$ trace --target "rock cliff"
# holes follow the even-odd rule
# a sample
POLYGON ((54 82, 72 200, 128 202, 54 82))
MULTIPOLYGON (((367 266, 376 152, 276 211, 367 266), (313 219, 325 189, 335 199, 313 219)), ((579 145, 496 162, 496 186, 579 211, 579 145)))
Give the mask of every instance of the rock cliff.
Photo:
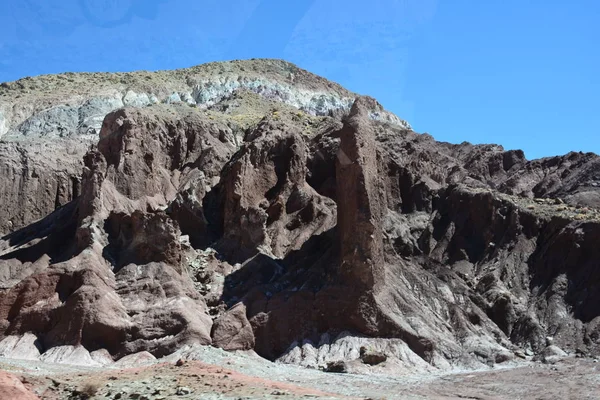
POLYGON ((564 156, 528 161, 520 151, 504 151, 500 146, 440 143, 427 134, 414 133, 407 123, 384 110, 374 99, 354 94, 285 62, 268 60, 210 64, 181 71, 121 74, 68 74, 25 79, 0 86, 0 165, 2 169, 0 210, 0 338, 0 355, 25 358, 65 357, 100 365, 136 353, 164 356, 187 344, 212 345, 228 350, 255 350, 261 357, 315 367, 336 361, 358 360, 368 352, 422 370, 481 367, 528 354, 544 354, 549 341, 568 353, 600 354, 600 269, 597 243, 600 232, 600 158, 594 154, 570 153, 564 156))

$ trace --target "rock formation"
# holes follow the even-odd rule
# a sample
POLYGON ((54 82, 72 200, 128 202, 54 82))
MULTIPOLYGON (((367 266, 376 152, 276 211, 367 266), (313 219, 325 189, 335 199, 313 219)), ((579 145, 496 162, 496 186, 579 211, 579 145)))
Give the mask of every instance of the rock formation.
POLYGON ((407 123, 385 111, 373 98, 358 96, 289 64, 269 59, 208 65, 174 72, 41 77, 3 84, 0 94, 0 167, 4 173, 0 185, 0 231, 7 233, 0 240, 0 356, 104 365, 124 357, 162 357, 185 345, 213 345, 228 350, 254 350, 263 357, 315 367, 361 359, 367 364, 390 360, 423 370, 475 367, 503 362, 524 351, 542 357, 565 353, 600 354, 600 255, 596 245, 600 235, 600 158, 593 154, 570 153, 564 156, 528 161, 520 151, 504 151, 500 146, 438 143, 428 134, 415 134, 407 123), (15 95, 22 92, 31 101, 28 107, 15 95), (547 336, 553 337, 552 354, 547 349, 547 336))
POLYGON ((11 374, 2 371, 0 374, 0 397, 4 399, 23 400, 35 400, 40 399, 29 391, 17 377, 11 374))
MULTIPOLYGON (((7 178, 0 187, 3 194, 0 210, 0 234, 13 231, 39 219, 78 196, 78 184, 83 156, 90 146, 96 143, 104 118, 108 113, 124 107, 143 107, 161 103, 172 104, 184 104, 196 107, 221 109, 235 106, 231 100, 241 92, 247 91, 282 105, 290 105, 312 115, 340 115, 349 110, 355 95, 340 86, 280 60, 250 60, 207 64, 187 69, 171 71, 107 74, 99 73, 50 75, 2 83, 0 90, 0 170, 7 178)), ((380 107, 371 111, 372 118, 408 127, 407 123, 380 107)), ((250 113, 242 116, 250 119, 262 117, 261 110, 252 109, 250 113)))
POLYGON ((140 351, 151 351, 157 355, 170 353, 186 342, 209 344, 211 323, 203 297, 195 290, 187 274, 183 260, 186 249, 179 226, 165 211, 174 199, 179 188, 185 188, 191 183, 204 186, 210 177, 211 166, 227 160, 235 147, 227 141, 228 127, 208 121, 185 107, 158 107, 150 113, 134 109, 118 111, 107 116, 97 149, 86 154, 81 194, 76 202, 62 208, 38 223, 40 227, 29 232, 19 231, 6 237, 8 248, 2 257, 15 264, 14 270, 30 269, 31 262, 39 264, 33 273, 5 291, 0 299, 5 337, 34 332, 39 338, 42 351, 58 346, 83 345, 89 351, 107 349, 115 358, 140 351), (197 176, 187 173, 196 162, 205 173, 197 176), (57 235, 61 237, 63 250, 54 254, 57 235), (68 214, 65 229, 60 218, 68 214))
POLYGON ((345 125, 340 132, 340 147, 338 151, 336 167, 338 210, 338 228, 340 240, 340 259, 339 274, 346 283, 371 288, 382 279, 385 261, 383 246, 383 220, 385 216, 385 194, 382 177, 383 171, 378 155, 374 130, 369 124, 367 117, 368 107, 365 103, 372 100, 365 98, 358 98, 353 107, 345 125))
POLYGON ((254 348, 255 340, 253 330, 247 318, 247 312, 245 307, 242 303, 238 303, 214 321, 212 335, 213 345, 227 350, 250 350, 254 348))

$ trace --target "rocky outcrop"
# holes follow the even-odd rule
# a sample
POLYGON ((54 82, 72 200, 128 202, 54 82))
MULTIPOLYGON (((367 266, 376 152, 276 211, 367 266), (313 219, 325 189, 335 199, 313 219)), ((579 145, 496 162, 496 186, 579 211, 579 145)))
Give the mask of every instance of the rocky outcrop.
POLYGON ((335 226, 335 203, 330 199, 320 195, 306 182, 307 168, 306 163, 308 149, 300 131, 273 120, 266 119, 247 136, 247 142, 224 169, 218 189, 222 191, 223 201, 223 237, 220 241, 222 250, 236 261, 244 260, 256 254, 260 250, 277 258, 283 258, 291 251, 299 249, 310 237, 323 233, 335 226))
MULTIPOLYGON (((73 226, 72 230, 59 235, 61 227, 47 222, 47 238, 32 246, 37 230, 23 231, 8 239, 12 245, 3 258, 41 264, 14 286, 7 288, 0 298, 0 315, 5 335, 17 336, 27 332, 34 332, 44 354, 58 346, 84 346, 87 351, 106 349, 116 358, 141 351, 149 351, 157 355, 164 355, 187 343, 210 343, 211 322, 204 300, 196 291, 186 269, 183 254, 193 250, 180 242, 181 233, 178 224, 165 213, 180 187, 188 186, 187 173, 194 164, 203 166, 205 179, 210 179, 210 166, 226 161, 234 146, 227 141, 227 127, 202 119, 191 109, 163 107, 150 112, 140 110, 120 111, 107 117, 98 147, 87 155, 81 194, 76 203, 63 211, 73 226), (44 241, 53 241, 56 236, 62 236, 63 248, 55 253, 50 252, 53 258, 44 258, 44 241)), ((201 180, 203 187, 211 183, 201 180)))
POLYGON ((87 144, 72 140, 65 140, 61 143, 25 142, 0 142, 0 171, 2 178, 0 182, 0 235, 7 234, 49 215, 55 210, 65 205, 79 195, 81 188, 80 184, 82 161, 83 156, 87 150, 87 144))
POLYGON ((387 356, 382 352, 374 351, 365 347, 361 347, 360 351, 360 355, 361 361, 367 364, 372 366, 381 364, 387 360, 387 356))
POLYGON ((253 331, 246 315, 246 308, 242 303, 238 303, 214 321, 212 332, 213 345, 228 351, 239 350, 250 350, 254 348, 255 342, 253 331))
MULTIPOLYGON (((0 137, 37 136, 63 136, 92 134, 99 131, 104 115, 121 107, 142 107, 159 103, 169 104, 180 103, 209 107, 241 90, 248 90, 268 99, 287 104, 314 115, 345 114, 350 110, 355 95, 342 87, 281 60, 248 60, 206 64, 176 71, 140 72, 117 74, 76 74, 70 73, 22 79, 18 81, 2 83, 0 87, 0 137)), ((408 127, 407 123, 378 105, 370 110, 369 116, 374 119, 408 127)))
MULTIPOLYGON (((7 82, 0 85, 0 168, 5 178, 0 181, 0 234, 8 233, 42 218, 79 195, 79 182, 82 166, 82 157, 91 145, 96 143, 105 115, 124 107, 144 107, 156 104, 186 104, 190 106, 204 108, 216 107, 241 91, 249 91, 266 100, 292 106, 312 115, 345 115, 349 110, 355 95, 341 87, 290 64, 279 60, 251 60, 214 64, 208 64, 176 72, 164 71, 152 73, 140 72, 110 75, 106 74, 67 74, 25 78, 15 82, 7 82)), ((370 111, 371 118, 407 127, 407 123, 384 109, 377 103, 370 111)))
POLYGON ((554 345, 546 346, 543 351, 536 355, 533 359, 535 361, 541 361, 547 364, 553 364, 568 356, 569 355, 558 347, 554 345))
MULTIPOLYGON (((573 152, 561 157, 528 161, 520 151, 504 151, 500 146, 441 143, 382 117, 383 109, 374 99, 358 97, 349 111, 318 117, 299 103, 302 91, 288 92, 289 86, 344 97, 348 92, 308 75, 267 62, 276 72, 266 78, 253 69, 249 79, 218 78, 219 84, 204 83, 203 70, 191 70, 185 85, 174 78, 176 93, 159 85, 154 99, 135 74, 120 76, 132 85, 120 101, 134 106, 111 112, 103 120, 96 144, 75 164, 69 157, 49 165, 50 154, 30 152, 37 140, 5 141, 7 174, 18 182, 5 185, 2 213, 17 211, 0 243, 0 356, 105 365, 132 354, 158 358, 188 344, 217 346, 227 350, 252 350, 269 359, 315 367, 340 364, 356 372, 386 364, 425 371, 458 367, 476 368, 513 359, 513 352, 544 355, 549 335, 565 353, 600 354, 597 251, 600 222, 595 182, 598 156, 573 152), (196 85, 202 89, 188 95, 182 88, 196 85), (198 95, 207 107, 196 107, 198 95), (64 175, 54 172, 66 164, 64 175)), ((31 123, 26 130, 52 141, 54 150, 76 137, 55 135, 52 124, 31 123)), ((96 127, 106 102, 91 102, 77 120, 96 127)), ((52 120, 74 129, 75 114, 63 108, 54 116, 52 120)), ((111 86, 90 76, 90 88, 111 86)), ((24 81, 14 85, 34 86, 43 80, 24 81)))
POLYGON ((33 333, 27 333, 22 336, 9 336, 0 342, 0 357, 12 358, 14 359, 37 360, 41 353, 41 344, 33 333))
POLYGON ((346 284, 355 285, 364 285, 364 288, 372 289, 376 283, 382 279, 385 262, 383 247, 383 222, 386 206, 385 193, 382 179, 383 171, 378 155, 374 131, 367 120, 368 106, 374 100, 362 97, 357 100, 344 127, 340 133, 341 141, 337 156, 336 170, 338 213, 338 229, 340 241, 340 261, 339 272, 346 284))
MULTIPOLYGON (((423 312, 430 306, 408 294, 411 290, 409 283, 427 291, 431 280, 437 280, 434 275, 422 277, 419 271, 408 265, 405 272, 397 267, 404 262, 385 255, 384 226, 388 217, 384 176, 386 172, 376 145, 375 126, 368 120, 367 111, 372 99, 361 98, 355 104, 349 117, 340 131, 331 134, 340 139, 336 169, 338 216, 337 227, 311 239, 296 251, 283 256, 281 261, 261 254, 246 262, 241 269, 230 275, 224 291, 225 302, 242 301, 248 309, 248 317, 254 329, 257 351, 263 356, 274 358, 288 350, 290 345, 307 340, 316 342, 323 333, 336 334, 345 330, 371 336, 395 337, 405 341, 414 353, 430 362, 436 358, 451 357, 452 353, 460 354, 460 349, 455 343, 455 338, 439 330, 437 312, 423 312), (434 342, 439 343, 440 349, 434 349, 434 342), (285 326, 297 328, 290 330, 280 328, 285 326)), ((491 333, 480 346, 485 348, 487 341, 491 347, 489 357, 502 350, 491 333)), ((493 323, 489 319, 486 323, 495 334, 500 334, 500 330, 493 330, 493 323)), ((441 281, 439 291, 451 291, 441 281)), ((442 305, 444 311, 449 313, 450 305, 442 305)), ((434 290, 431 296, 438 297, 442 295, 434 290)), ((264 188, 276 184, 274 180, 264 188)), ((288 166, 288 174, 294 169, 288 166)))
POLYGON ((5 399, 24 400, 35 400, 40 399, 35 395, 29 391, 17 377, 9 373, 0 370, 0 397, 5 399))

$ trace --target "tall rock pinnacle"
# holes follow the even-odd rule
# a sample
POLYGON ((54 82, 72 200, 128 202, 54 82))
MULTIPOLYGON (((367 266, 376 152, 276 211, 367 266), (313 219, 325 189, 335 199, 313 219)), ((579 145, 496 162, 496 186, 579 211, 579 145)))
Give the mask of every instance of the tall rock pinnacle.
POLYGON ((338 224, 341 254, 340 273, 346 281, 364 285, 366 289, 373 287, 377 276, 381 276, 384 260, 382 237, 382 223, 385 207, 385 191, 380 177, 374 131, 368 118, 368 107, 376 100, 366 97, 359 97, 355 102, 340 134, 341 142, 336 164, 338 208, 338 224))

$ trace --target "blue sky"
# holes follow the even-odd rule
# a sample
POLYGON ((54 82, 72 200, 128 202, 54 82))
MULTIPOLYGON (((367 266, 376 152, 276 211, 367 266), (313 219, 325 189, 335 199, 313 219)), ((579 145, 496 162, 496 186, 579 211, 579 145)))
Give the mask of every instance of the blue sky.
POLYGON ((372 95, 389 109, 410 122, 417 131, 430 133, 438 139, 452 142, 499 143, 508 149, 523 148, 529 158, 566 153, 570 150, 600 152, 600 2, 591 0, 558 1, 554 0, 372 0, 368 2, 352 0, 101 0, 0 0, 0 81, 14 80, 24 76, 71 71, 116 71, 172 69, 218 60, 258 57, 284 58, 360 93, 372 95))

